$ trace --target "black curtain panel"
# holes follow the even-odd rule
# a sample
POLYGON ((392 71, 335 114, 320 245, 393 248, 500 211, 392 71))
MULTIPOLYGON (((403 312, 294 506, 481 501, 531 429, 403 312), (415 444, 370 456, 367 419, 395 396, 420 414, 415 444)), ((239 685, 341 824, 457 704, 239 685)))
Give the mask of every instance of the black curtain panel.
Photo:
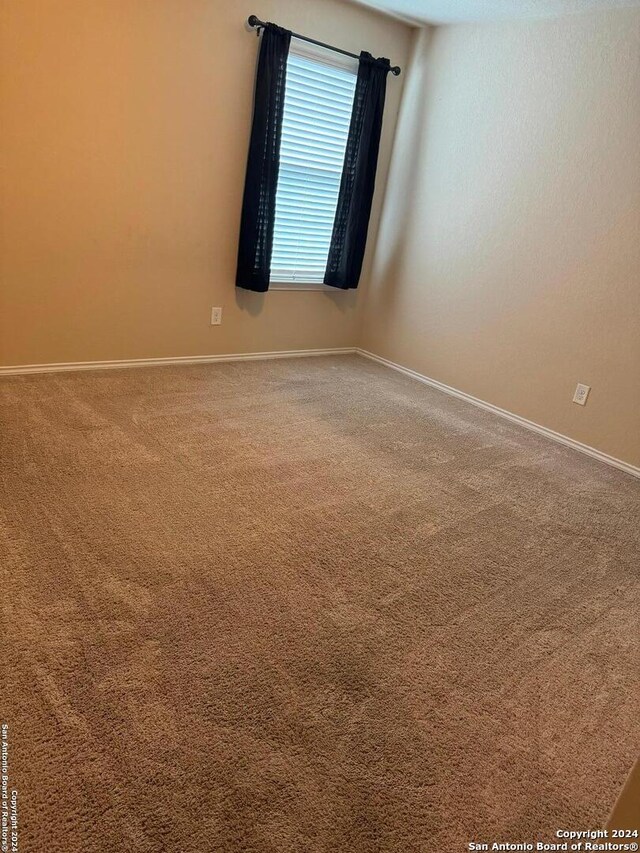
POLYGON ((368 52, 361 52, 353 108, 337 207, 324 281, 328 285, 343 289, 357 288, 360 278, 374 189, 386 88, 386 81, 390 66, 389 59, 374 59, 368 52))
POLYGON ((276 193, 278 177, 281 133, 285 94, 287 61, 292 32, 267 22, 262 34, 256 80, 254 110, 243 200, 237 265, 236 286, 255 291, 268 291, 274 226, 276 193))

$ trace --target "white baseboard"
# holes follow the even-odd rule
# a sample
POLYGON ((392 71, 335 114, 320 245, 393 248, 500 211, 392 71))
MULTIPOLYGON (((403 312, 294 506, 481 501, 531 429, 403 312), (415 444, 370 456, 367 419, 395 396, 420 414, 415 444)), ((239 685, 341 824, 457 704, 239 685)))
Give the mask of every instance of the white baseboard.
POLYGON ((352 354, 356 352, 356 347, 345 347, 343 348, 332 348, 263 352, 158 358, 79 362, 20 365, 0 367, 0 376, 98 370, 179 365, 189 365, 250 360, 260 360, 331 355, 352 354))
POLYGON ((389 367, 449 395, 465 401, 508 420, 536 433, 578 451, 606 464, 640 479, 640 468, 618 459, 564 435, 503 409, 479 399, 459 390, 368 351, 358 348, 355 351, 360 355, 389 367))
POLYGON ((357 347, 331 348, 296 350, 159 358, 79 362, 0 366, 0 377, 5 376, 49 373, 179 365, 190 365, 249 360, 259 360, 351 354, 355 353, 384 365, 456 398, 463 400, 582 453, 640 479, 640 468, 632 465, 559 433, 444 384, 382 357, 357 347))

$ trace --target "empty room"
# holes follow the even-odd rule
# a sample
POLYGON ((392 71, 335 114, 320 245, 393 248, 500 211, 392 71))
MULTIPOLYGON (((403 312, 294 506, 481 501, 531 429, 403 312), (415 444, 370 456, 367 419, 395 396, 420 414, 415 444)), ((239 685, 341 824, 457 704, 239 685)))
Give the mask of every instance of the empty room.
POLYGON ((0 0, 0 853, 461 853, 465 851, 637 851, 640 827, 640 0, 259 0, 252 6, 218 0, 0 0))

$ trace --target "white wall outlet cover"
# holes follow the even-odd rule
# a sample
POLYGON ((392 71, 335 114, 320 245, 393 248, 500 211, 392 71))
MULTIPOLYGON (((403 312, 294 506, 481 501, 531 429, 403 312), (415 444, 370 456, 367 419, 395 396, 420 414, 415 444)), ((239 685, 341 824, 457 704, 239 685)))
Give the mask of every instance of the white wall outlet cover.
POLYGON ((220 325, 222 321, 222 307, 212 307, 211 312, 211 325, 220 325))
POLYGON ((590 386, 584 384, 578 383, 573 397, 573 402, 580 405, 584 406, 586 404, 587 400, 590 390, 590 386))

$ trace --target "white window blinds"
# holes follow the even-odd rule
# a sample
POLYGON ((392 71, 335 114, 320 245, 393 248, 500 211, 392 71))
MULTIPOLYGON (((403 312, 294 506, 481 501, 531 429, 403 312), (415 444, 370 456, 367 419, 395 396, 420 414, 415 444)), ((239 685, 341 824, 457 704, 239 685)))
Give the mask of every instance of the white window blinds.
POLYGON ((332 233, 355 91, 357 62, 345 68, 329 62, 292 52, 288 58, 280 156, 280 166, 276 198, 275 221, 270 281, 286 283, 319 283, 323 281, 332 233))

